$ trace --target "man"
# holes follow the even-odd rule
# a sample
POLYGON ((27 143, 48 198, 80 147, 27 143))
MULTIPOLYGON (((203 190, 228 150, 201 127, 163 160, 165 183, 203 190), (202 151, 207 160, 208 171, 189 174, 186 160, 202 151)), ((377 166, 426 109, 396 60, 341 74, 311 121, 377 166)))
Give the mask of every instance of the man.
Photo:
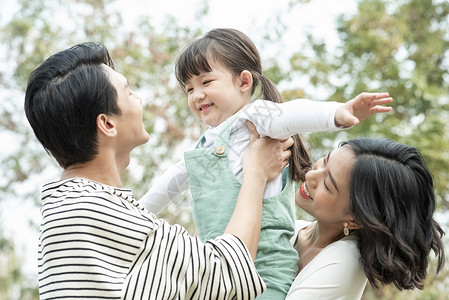
POLYGON ((255 140, 244 157, 244 180, 234 213, 224 235, 203 244, 195 237, 189 236, 184 228, 178 225, 172 226, 147 211, 134 199, 132 191, 121 187, 121 176, 129 163, 131 150, 148 141, 149 137, 143 126, 141 100, 131 89, 125 77, 114 71, 112 61, 105 46, 90 43, 84 43, 55 54, 42 63, 30 76, 25 97, 25 113, 35 134, 46 150, 52 154, 63 169, 60 180, 44 185, 42 192, 42 223, 40 227, 39 260, 39 290, 41 299, 77 298, 126 299, 251 299, 261 294, 265 287, 253 264, 260 233, 262 197, 266 182, 272 180, 287 163, 291 151, 282 151, 292 145, 292 139, 283 142, 264 139, 255 140))

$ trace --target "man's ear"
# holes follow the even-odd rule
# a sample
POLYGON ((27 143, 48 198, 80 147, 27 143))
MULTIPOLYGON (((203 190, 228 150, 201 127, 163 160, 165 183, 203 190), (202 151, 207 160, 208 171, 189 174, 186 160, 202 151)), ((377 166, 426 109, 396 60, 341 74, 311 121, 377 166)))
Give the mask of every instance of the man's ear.
POLYGON ((240 74, 239 79, 240 77, 240 92, 243 93, 249 90, 251 91, 253 83, 253 78, 251 73, 247 70, 243 70, 240 74))
POLYGON ((117 131, 114 120, 108 116, 104 114, 99 114, 96 120, 97 130, 107 137, 113 137, 117 135, 117 131))

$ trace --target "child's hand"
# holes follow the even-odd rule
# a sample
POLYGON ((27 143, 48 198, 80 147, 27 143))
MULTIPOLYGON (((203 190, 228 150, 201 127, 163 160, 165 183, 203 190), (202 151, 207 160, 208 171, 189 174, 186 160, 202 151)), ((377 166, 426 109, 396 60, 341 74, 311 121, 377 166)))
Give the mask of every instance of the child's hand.
POLYGON ((377 113, 388 112, 393 108, 384 106, 384 105, 392 102, 393 100, 388 93, 369 93, 365 92, 358 95, 354 98, 348 101, 342 106, 338 108, 335 114, 335 122, 336 126, 341 127, 350 127, 358 124, 373 114, 377 113))

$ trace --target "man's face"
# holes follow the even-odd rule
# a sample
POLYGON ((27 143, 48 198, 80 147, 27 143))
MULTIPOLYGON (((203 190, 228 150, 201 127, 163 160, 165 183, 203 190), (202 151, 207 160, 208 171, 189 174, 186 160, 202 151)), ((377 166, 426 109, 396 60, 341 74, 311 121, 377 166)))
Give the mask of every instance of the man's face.
POLYGON ((142 99, 132 91, 127 80, 123 75, 104 65, 103 66, 109 77, 110 81, 117 91, 117 104, 121 111, 121 115, 110 116, 115 122, 117 130, 117 145, 124 151, 129 151, 138 146, 145 143, 149 140, 149 134, 147 133, 143 124, 142 117, 143 110, 141 105, 142 103, 142 99))

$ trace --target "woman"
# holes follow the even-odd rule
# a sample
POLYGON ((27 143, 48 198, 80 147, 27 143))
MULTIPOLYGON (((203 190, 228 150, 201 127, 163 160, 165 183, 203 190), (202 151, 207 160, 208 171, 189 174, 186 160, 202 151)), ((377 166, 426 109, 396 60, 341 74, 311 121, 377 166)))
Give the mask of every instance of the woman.
POLYGON ((306 173, 306 180, 301 186, 296 195, 296 204, 317 219, 313 222, 297 221, 298 234, 294 244, 300 256, 299 273, 289 291, 287 299, 360 299, 367 281, 375 287, 392 283, 399 289, 422 289, 427 270, 429 253, 432 249, 438 259, 437 272, 443 267, 445 254, 442 241, 443 229, 432 219, 435 208, 435 198, 433 186, 433 178, 418 150, 410 146, 385 139, 362 138, 342 143, 343 145, 315 163, 314 169, 306 173))

